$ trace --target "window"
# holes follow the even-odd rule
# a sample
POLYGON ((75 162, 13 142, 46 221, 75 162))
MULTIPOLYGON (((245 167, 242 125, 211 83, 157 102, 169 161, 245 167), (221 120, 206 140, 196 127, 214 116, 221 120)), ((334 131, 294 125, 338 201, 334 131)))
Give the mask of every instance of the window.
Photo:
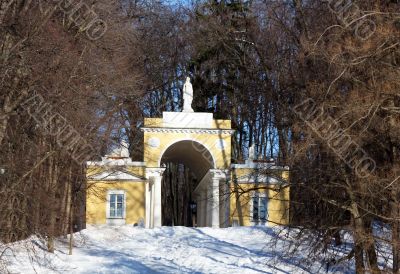
POLYGON ((126 204, 125 197, 125 192, 122 190, 110 190, 109 192, 108 190, 107 205, 107 218, 110 219, 124 219, 125 217, 125 202, 126 204))
POLYGON ((110 194, 110 218, 123 218, 123 205, 124 195, 122 194, 110 194))
POLYGON ((251 218, 253 223, 256 224, 261 223, 265 223, 267 219, 267 198, 265 194, 261 194, 257 193, 253 194, 252 198, 251 207, 251 218))

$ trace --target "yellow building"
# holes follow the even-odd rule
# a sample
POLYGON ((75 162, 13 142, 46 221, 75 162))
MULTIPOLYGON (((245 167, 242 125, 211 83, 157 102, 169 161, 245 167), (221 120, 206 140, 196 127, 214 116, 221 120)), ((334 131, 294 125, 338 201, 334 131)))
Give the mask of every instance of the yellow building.
POLYGON ((142 130, 144 134, 144 149, 143 162, 132 162, 125 143, 118 149, 98 162, 87 162, 86 224, 132 224, 143 225, 148 228, 162 225, 161 183, 164 170, 163 163, 170 162, 182 163, 192 171, 199 182, 192 194, 197 206, 196 226, 225 227, 236 225, 262 225, 287 224, 289 220, 289 188, 288 184, 289 174, 288 168, 276 166, 272 163, 264 163, 254 160, 254 150, 250 149, 250 156, 245 164, 231 164, 231 135, 235 132, 231 128, 231 120, 215 120, 212 113, 194 113, 187 101, 191 102, 190 96, 185 99, 184 110, 180 112, 163 112, 163 118, 145 118, 142 130))
POLYGON ((86 215, 86 224, 139 224, 144 223, 145 215, 145 187, 146 183, 145 172, 145 164, 142 162, 132 162, 129 158, 123 157, 113 154, 105 157, 99 162, 88 162, 87 167, 86 215))
POLYGON ((288 182, 289 176, 288 168, 275 166, 273 162, 261 162, 250 159, 244 164, 236 164, 232 165, 231 170, 230 197, 231 197, 230 224, 234 226, 237 225, 245 226, 254 225, 266 225, 270 226, 277 225, 285 225, 289 223, 289 198, 290 190, 288 182))

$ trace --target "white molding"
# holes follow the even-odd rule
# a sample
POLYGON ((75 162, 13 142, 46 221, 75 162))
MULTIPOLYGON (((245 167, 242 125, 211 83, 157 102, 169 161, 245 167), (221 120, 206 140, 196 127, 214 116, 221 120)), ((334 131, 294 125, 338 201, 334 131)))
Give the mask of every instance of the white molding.
POLYGON ((289 183, 283 179, 263 174, 253 174, 255 173, 243 176, 242 176, 236 179, 236 181, 237 183, 246 184, 246 183, 251 184, 257 183, 270 184, 282 184, 289 183))
POLYGON ((163 174, 166 169, 167 168, 159 167, 147 167, 145 170, 146 174, 146 178, 149 179, 151 178, 149 177, 162 177, 163 174))
POLYGON ((217 134, 232 135, 235 131, 236 130, 228 129, 208 129, 188 128, 166 128, 156 127, 152 128, 148 127, 143 127, 142 126, 141 131, 145 132, 158 133, 186 133, 207 134, 217 134))
POLYGON ((213 179, 226 179, 228 177, 229 171, 230 170, 216 169, 210 169, 209 172, 213 179))
POLYGON ((121 170, 105 170, 103 171, 95 174, 89 177, 87 177, 87 180, 92 181, 132 181, 141 182, 145 181, 145 179, 134 175, 129 172, 121 170))
POLYGON ((109 225, 125 225, 126 223, 126 219, 116 218, 110 218, 106 219, 106 224, 109 225))
POLYGON ((146 164, 145 162, 133 161, 129 158, 113 159, 108 158, 106 157, 102 157, 102 161, 87 161, 86 164, 88 166, 140 166, 146 166, 146 164))
POLYGON ((244 164, 231 164, 231 168, 239 169, 250 168, 256 169, 269 170, 269 169, 274 170, 289 170, 289 167, 287 166, 278 166, 273 163, 267 163, 251 162, 247 162, 244 164))

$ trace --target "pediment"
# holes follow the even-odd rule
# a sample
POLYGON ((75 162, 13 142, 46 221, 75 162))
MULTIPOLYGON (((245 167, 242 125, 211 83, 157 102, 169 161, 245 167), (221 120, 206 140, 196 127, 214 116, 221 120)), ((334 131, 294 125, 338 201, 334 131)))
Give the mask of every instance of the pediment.
POLYGON ((256 174, 252 173, 254 174, 250 174, 243 176, 240 177, 236 180, 240 183, 259 183, 274 184, 285 183, 285 181, 283 179, 263 174, 256 174))
POLYGON ((120 180, 127 181, 142 181, 146 180, 144 177, 134 174, 125 170, 106 170, 92 175, 88 177, 88 180, 92 180, 111 181, 116 181, 120 180))

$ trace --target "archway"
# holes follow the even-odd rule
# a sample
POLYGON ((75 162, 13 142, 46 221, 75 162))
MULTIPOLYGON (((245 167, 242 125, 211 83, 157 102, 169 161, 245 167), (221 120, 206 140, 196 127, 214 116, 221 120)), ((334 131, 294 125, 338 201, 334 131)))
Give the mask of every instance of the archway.
POLYGON ((194 218, 195 215, 190 206, 193 205, 194 198, 192 195, 194 190, 203 177, 207 174, 209 170, 215 168, 215 163, 212 155, 206 147, 198 142, 191 140, 181 140, 170 145, 161 156, 160 162, 161 166, 165 166, 166 170, 163 174, 162 187, 162 225, 176 225, 193 226, 196 221, 194 218))
POLYGON ((190 169, 198 184, 193 193, 193 201, 197 203, 198 226, 205 226, 220 227, 221 223, 225 223, 226 216, 225 212, 229 205, 228 200, 220 200, 220 189, 227 188, 227 177, 229 173, 231 154, 231 135, 235 132, 231 128, 230 120, 213 119, 212 113, 179 112, 163 112, 162 118, 146 118, 141 129, 144 133, 144 143, 143 160, 146 164, 145 174, 147 179, 146 188, 146 227, 156 227, 162 225, 162 179, 166 169, 162 163, 180 163, 190 169))

